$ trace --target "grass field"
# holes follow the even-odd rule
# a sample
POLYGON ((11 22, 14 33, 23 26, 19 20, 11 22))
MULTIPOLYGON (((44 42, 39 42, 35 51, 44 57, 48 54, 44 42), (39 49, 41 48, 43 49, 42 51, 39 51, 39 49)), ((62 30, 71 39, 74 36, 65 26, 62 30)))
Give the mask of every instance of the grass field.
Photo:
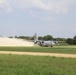
POLYGON ((12 55, 0 55, 0 75, 76 75, 76 59, 64 58, 49 57, 45 56, 47 57, 33 56, 26 56, 12 55))
MULTIPOLYGON (((0 75, 76 75, 76 60, 75 58, 71 59, 73 58, 62 58, 64 57, 60 58, 45 56, 35 56, 19 55, 10 55, 12 54, 4 55, 0 54, 0 75)), ((63 53, 72 54, 76 54, 76 46, 55 46, 51 48, 49 47, 0 47, 0 51, 13 51, 28 52, 38 52, 53 53, 63 53)))
POLYGON ((59 53, 72 54, 76 54, 76 46, 53 46, 55 47, 50 48, 52 47, 0 47, 0 51, 15 51, 28 52, 39 52, 52 53, 59 53))

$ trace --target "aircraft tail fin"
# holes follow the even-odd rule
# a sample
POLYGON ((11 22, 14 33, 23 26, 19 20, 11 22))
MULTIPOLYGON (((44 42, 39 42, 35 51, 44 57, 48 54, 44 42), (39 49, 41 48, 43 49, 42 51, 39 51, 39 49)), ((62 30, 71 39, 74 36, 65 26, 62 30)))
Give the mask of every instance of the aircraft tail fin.
POLYGON ((35 45, 38 41, 38 38, 36 33, 35 32, 34 39, 34 40, 35 45))

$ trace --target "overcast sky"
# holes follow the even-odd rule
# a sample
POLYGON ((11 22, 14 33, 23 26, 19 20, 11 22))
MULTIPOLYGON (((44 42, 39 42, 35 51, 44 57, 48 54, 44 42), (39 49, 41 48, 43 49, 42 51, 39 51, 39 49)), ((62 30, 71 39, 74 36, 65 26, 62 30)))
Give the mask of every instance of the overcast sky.
POLYGON ((48 34, 53 36, 54 37, 65 37, 63 38, 74 37, 76 34, 76 0, 0 0, 0 35, 3 36, 16 36, 14 35, 21 36, 33 36, 35 32, 36 33, 40 36, 43 36, 48 34))

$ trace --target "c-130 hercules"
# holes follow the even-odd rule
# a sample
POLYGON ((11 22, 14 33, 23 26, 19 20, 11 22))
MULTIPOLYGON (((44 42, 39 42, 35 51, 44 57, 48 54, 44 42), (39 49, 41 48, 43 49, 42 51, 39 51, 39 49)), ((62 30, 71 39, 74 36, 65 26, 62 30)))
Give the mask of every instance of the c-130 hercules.
POLYGON ((59 42, 55 41, 50 41, 38 40, 37 34, 35 32, 34 39, 34 44, 36 44, 40 46, 47 47, 52 47, 59 42))

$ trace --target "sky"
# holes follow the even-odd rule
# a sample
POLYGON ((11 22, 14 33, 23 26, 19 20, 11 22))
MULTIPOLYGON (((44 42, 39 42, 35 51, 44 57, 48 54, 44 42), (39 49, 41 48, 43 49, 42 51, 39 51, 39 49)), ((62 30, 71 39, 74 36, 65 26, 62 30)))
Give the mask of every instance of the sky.
POLYGON ((0 0, 0 35, 3 36, 33 36, 36 32, 38 36, 51 35, 54 37, 68 38, 72 38, 72 37, 76 36, 76 0, 0 0))

